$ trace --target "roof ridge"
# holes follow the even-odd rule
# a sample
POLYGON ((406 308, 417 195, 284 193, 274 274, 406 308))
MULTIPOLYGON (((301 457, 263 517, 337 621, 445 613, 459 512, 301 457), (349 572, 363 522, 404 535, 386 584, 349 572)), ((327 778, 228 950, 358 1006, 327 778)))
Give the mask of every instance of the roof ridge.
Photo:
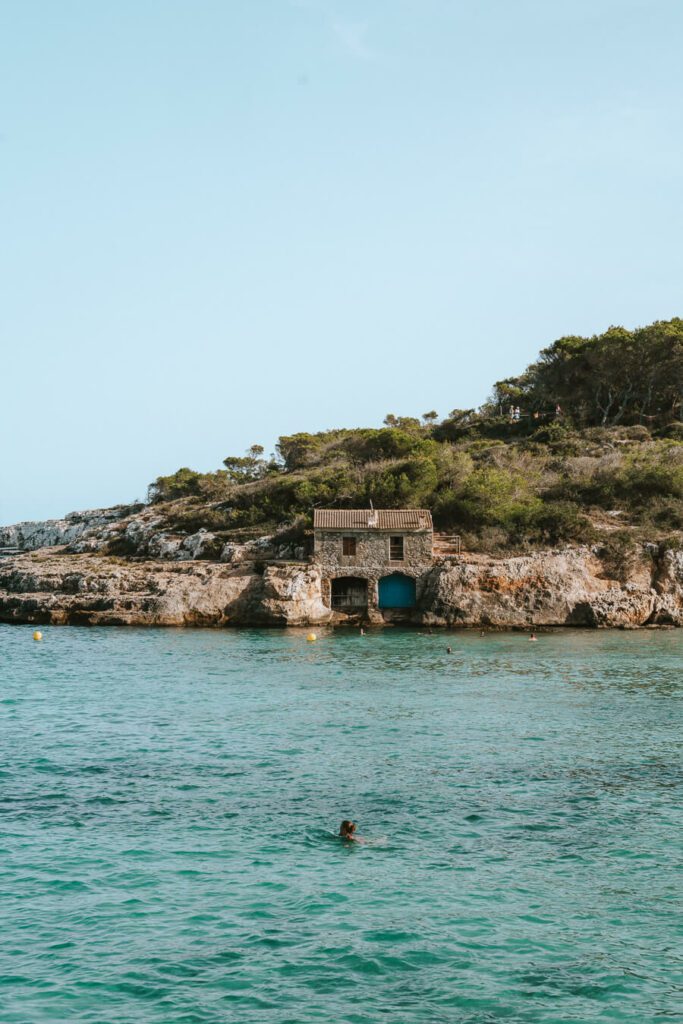
POLYGON ((316 508, 314 512, 314 528, 323 529, 359 529, 382 530, 398 529, 429 530, 433 528, 431 511, 427 509, 350 509, 316 508))

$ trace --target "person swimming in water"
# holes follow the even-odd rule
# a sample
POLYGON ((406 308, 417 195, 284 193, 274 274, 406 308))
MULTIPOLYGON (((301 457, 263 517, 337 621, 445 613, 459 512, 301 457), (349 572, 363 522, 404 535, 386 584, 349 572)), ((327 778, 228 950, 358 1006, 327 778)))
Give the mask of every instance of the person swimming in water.
POLYGON ((355 842, 363 842, 362 837, 356 835, 357 824, 349 820, 343 820, 341 823, 339 833, 339 837, 346 841, 355 842))

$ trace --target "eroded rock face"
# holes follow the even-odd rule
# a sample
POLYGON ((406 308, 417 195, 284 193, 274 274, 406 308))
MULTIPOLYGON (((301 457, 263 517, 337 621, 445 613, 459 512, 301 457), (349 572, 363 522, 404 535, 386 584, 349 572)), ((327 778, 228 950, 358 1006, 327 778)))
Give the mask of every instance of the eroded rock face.
POLYGON ((17 548, 28 551, 48 547, 75 543, 87 535, 104 533, 121 520, 139 511, 142 506, 117 506, 110 508, 71 513, 61 519, 38 522, 24 522, 0 528, 0 548, 5 547, 17 548))
POLYGON ((320 600, 320 577, 316 570, 307 566, 271 566, 261 573, 228 567, 219 563, 196 562, 171 564, 159 562, 124 563, 120 560, 94 555, 74 555, 61 551, 26 554, 0 561, 0 621, 62 624, 171 625, 221 626, 234 624, 297 625, 329 621, 330 613, 320 600))
POLYGON ((200 529, 192 533, 180 533, 169 530, 156 506, 132 505, 70 514, 62 519, 22 523, 0 528, 0 554, 3 548, 17 548, 24 552, 65 545, 70 553, 96 552, 166 561, 212 560, 235 564, 276 557, 297 559, 303 557, 303 550, 289 548, 280 550, 271 536, 259 537, 245 543, 226 542, 208 529, 200 529))
POLYGON ((653 583, 657 594, 657 598, 652 618, 653 624, 670 625, 683 625, 683 612, 681 605, 683 598, 683 550, 668 550, 658 559, 653 583))
MULTIPOLYGON (((301 625, 348 620, 342 613, 332 613, 323 601, 320 572, 316 564, 303 561, 302 551, 277 547, 274 538, 265 536, 244 543, 226 542, 217 535, 202 529, 188 535, 169 532, 156 506, 120 506, 115 508, 75 514, 46 523, 26 523, 0 529, 0 547, 23 547, 28 553, 0 558, 0 620, 30 622, 74 622, 149 625, 301 625), (295 557, 301 560, 289 564, 276 560, 295 557), (111 557, 113 551, 129 557, 111 557)), ((419 607, 412 612, 372 613, 373 622, 393 621, 427 625, 514 628, 568 625, 572 626, 632 628, 647 625, 683 625, 683 551, 669 550, 660 555, 657 545, 650 545, 626 584, 606 577, 604 564, 593 549, 582 547, 543 551, 521 557, 497 558, 481 555, 438 560, 421 578, 419 607)))
POLYGON ((573 548, 559 551, 540 552, 529 556, 501 559, 480 558, 436 566, 431 572, 424 595, 424 621, 434 625, 450 625, 510 627, 557 625, 628 628, 652 624, 683 625, 683 560, 680 553, 666 552, 663 570, 654 561, 652 571, 642 567, 632 581, 624 584, 605 578, 603 565, 590 548, 573 548))

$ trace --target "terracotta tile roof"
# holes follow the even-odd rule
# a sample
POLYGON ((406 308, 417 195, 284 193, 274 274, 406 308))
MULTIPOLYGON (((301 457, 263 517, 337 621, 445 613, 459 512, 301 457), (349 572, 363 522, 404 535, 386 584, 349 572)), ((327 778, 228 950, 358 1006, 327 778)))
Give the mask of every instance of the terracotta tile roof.
POLYGON ((392 530, 432 530, 432 519, 430 511, 421 509, 395 510, 378 510, 362 509, 347 510, 329 509, 314 509, 314 529, 341 530, 353 530, 374 529, 387 531, 392 530))

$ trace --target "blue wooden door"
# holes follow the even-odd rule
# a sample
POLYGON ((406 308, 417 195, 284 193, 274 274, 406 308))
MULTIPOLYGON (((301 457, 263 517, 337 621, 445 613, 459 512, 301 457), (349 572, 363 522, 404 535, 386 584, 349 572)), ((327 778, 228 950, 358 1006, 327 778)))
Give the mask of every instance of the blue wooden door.
POLYGON ((394 573, 379 580, 378 594, 379 598, 379 607, 388 609, 395 608, 413 608, 416 603, 416 595, 415 580, 401 573, 394 573))

